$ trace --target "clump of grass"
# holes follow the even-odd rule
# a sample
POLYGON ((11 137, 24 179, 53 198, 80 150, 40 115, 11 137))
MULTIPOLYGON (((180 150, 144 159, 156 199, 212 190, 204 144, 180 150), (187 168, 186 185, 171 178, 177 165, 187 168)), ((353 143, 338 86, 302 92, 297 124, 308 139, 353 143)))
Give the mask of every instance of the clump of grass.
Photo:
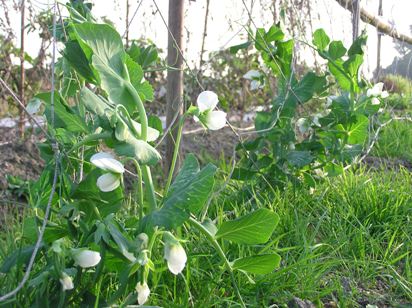
POLYGON ((392 121, 389 125, 383 128, 381 133, 380 133, 378 141, 372 151, 372 155, 380 157, 385 157, 402 159, 407 161, 412 162, 412 122, 406 121, 392 121))

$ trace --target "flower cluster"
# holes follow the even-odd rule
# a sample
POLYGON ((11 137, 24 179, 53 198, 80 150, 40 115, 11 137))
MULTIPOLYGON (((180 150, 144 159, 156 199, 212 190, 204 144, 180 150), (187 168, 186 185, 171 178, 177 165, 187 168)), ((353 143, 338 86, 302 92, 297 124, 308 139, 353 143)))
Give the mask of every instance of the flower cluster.
POLYGON ((380 103, 380 99, 384 99, 388 97, 389 95, 387 91, 383 91, 383 86, 385 85, 381 82, 376 84, 373 87, 367 90, 367 97, 370 97, 371 99, 372 105, 379 105, 380 103))
POLYGON ((97 180, 97 185, 100 190, 104 192, 109 192, 115 190, 120 185, 121 177, 125 170, 123 164, 116 160, 111 154, 105 152, 101 152, 93 155, 90 160, 92 164, 101 169, 107 172, 99 177, 97 180))
POLYGON ((217 94, 211 91, 202 91, 197 98, 198 114, 194 117, 195 121, 199 121, 207 128, 211 130, 218 130, 224 127, 226 123, 226 119, 227 115, 224 111, 214 110, 219 102, 217 94))

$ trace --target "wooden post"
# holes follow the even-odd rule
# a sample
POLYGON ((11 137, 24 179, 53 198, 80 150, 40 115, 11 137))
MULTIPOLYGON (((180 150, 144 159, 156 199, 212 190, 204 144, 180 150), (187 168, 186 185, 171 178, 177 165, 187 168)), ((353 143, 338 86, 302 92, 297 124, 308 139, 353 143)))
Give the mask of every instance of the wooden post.
MULTIPOLYGON (((183 37, 184 7, 184 0, 169 0, 168 26, 170 31, 168 37, 168 49, 167 60, 168 66, 172 68, 167 71, 167 93, 166 97, 167 105, 166 124, 168 128, 178 113, 175 124, 179 122, 180 118, 183 113, 183 57, 182 53, 184 49, 183 47, 184 41, 183 37)), ((166 139, 166 162, 165 169, 166 171, 170 170, 175 144, 177 133, 177 125, 175 129, 171 130, 166 139)), ((175 171, 179 170, 180 162, 180 154, 176 164, 175 171)))
MULTIPOLYGON (((20 56, 20 81, 19 94, 21 102, 25 105, 25 96, 24 98, 25 93, 24 89, 25 85, 25 75, 24 60, 25 47, 24 43, 25 37, 25 0, 21 0, 21 33, 20 56)), ((20 138, 24 138, 25 115, 24 111, 20 106, 19 110, 19 114, 18 133, 20 138)))
MULTIPOLYGON (((381 42, 382 34, 377 28, 377 61, 376 74, 375 78, 376 82, 378 82, 380 77, 381 71, 381 42)), ((379 1, 378 16, 383 16, 383 13, 382 0, 379 1)))
POLYGON ((352 5, 353 5, 352 18, 352 25, 353 29, 352 31, 353 37, 353 41, 354 41, 358 38, 359 34, 360 18, 360 0, 353 0, 352 5))

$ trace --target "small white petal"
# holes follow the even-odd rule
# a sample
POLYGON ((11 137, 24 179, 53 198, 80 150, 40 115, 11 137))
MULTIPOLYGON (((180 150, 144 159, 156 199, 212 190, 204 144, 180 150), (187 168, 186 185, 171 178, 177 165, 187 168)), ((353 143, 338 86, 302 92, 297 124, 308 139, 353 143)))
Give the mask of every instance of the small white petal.
POLYGON ((252 80, 250 84, 250 90, 253 91, 258 89, 262 86, 261 85, 259 80, 252 80))
POLYGON ((380 104, 380 100, 378 99, 379 98, 373 97, 371 101, 372 103, 372 105, 379 105, 380 104))
POLYGON ((99 189, 104 192, 109 192, 115 190, 120 184, 120 178, 118 175, 110 173, 107 173, 102 175, 97 179, 97 183, 96 183, 99 189))
POLYGON ((319 118, 323 115, 319 114, 315 114, 312 121, 313 123, 314 124, 319 127, 321 127, 321 125, 319 121, 319 118))
POLYGON ((73 248, 73 258, 75 262, 75 264, 83 268, 93 267, 97 265, 100 262, 101 258, 100 253, 95 251, 79 249, 75 250, 73 248))
POLYGON ((261 74, 259 71, 255 70, 250 70, 245 74, 243 76, 244 79, 252 80, 254 78, 260 78, 261 74))
POLYGON ((299 132, 302 134, 306 133, 309 128, 309 126, 306 118, 300 118, 296 121, 296 125, 297 127, 299 132))
POLYGON ((388 97, 389 95, 390 94, 386 91, 383 91, 380 96, 382 97, 380 98, 384 98, 383 99, 388 97))
POLYGON ((124 172, 124 168, 123 164, 116 160, 111 154, 104 152, 100 152, 93 155, 90 160, 92 164, 93 164, 97 167, 103 170, 116 173, 122 173, 124 172))
POLYGON ((177 275, 182 272, 185 266, 187 260, 187 256, 185 251, 181 245, 179 244, 167 244, 166 243, 164 256, 167 261, 168 267, 171 273, 175 275, 177 275))
POLYGON ((226 125, 226 118, 227 114, 225 112, 221 111, 212 111, 207 114, 206 118, 205 122, 206 121, 205 125, 206 125, 208 129, 213 130, 218 130, 222 128, 226 125))
POLYGON ((72 278, 65 273, 63 272, 61 279, 60 277, 60 282, 62 286, 62 290, 64 291, 73 289, 74 288, 74 284, 73 283, 72 278))
MULTIPOLYGON (((147 132, 147 141, 151 142, 156 140, 159 137, 160 133, 159 131, 151 127, 148 127, 147 132)), ((141 134, 141 124, 133 120, 132 119, 132 123, 134 127, 139 134, 141 134)))
POLYGON ((151 292, 146 282, 145 281, 142 285, 139 281, 136 286, 136 290, 138 294, 138 304, 141 305, 145 304, 149 297, 151 292))
POLYGON ((197 99, 197 104, 199 108, 200 113, 201 112, 214 109, 217 106, 218 102, 218 98, 217 94, 211 91, 204 91, 199 94, 199 95, 197 99))

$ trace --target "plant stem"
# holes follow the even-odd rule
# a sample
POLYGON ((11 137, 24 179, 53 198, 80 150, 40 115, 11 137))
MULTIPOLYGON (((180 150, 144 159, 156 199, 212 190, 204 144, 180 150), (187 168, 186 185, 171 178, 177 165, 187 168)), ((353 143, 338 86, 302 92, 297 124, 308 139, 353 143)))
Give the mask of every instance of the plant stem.
MULTIPOLYGON (((142 171, 138 162, 136 161, 138 160, 133 160, 134 164, 135 164, 136 170, 138 174, 138 192, 139 196, 138 200, 139 206, 139 222, 140 224, 143 218, 143 209, 144 201, 143 190, 142 175, 142 171)), ((137 214, 135 210, 135 215, 137 214)))
POLYGON ((84 138, 73 146, 67 153, 67 154, 72 152, 89 142, 96 141, 102 139, 107 139, 111 137, 111 133, 109 132, 104 132, 102 133, 89 135, 84 138))
POLYGON ((246 307, 242 297, 233 272, 233 269, 228 259, 227 259, 225 254, 217 241, 214 237, 200 222, 195 219, 191 217, 188 219, 192 226, 193 226, 203 234, 207 239, 214 247, 221 258, 224 262, 228 271, 229 271, 232 281, 234 288, 239 299, 242 307, 246 307))
POLYGON ((185 114, 180 118, 179 123, 178 132, 176 141, 173 155, 171 165, 169 172, 168 177, 165 188, 164 195, 165 196, 167 196, 168 191, 172 181, 177 160, 179 152, 181 139, 182 135, 183 126, 185 118, 185 114))
MULTIPOLYGON (((140 98, 138 94, 130 82, 126 84, 127 88, 137 104, 137 108, 139 113, 141 128, 141 136, 140 136, 143 141, 147 141, 147 137, 148 123, 146 112, 143 103, 140 98)), ((150 168, 144 164, 142 167, 142 174, 145 184, 146 192, 146 196, 148 199, 150 205, 149 212, 154 211, 157 207, 153 182, 152 180, 150 168)))

